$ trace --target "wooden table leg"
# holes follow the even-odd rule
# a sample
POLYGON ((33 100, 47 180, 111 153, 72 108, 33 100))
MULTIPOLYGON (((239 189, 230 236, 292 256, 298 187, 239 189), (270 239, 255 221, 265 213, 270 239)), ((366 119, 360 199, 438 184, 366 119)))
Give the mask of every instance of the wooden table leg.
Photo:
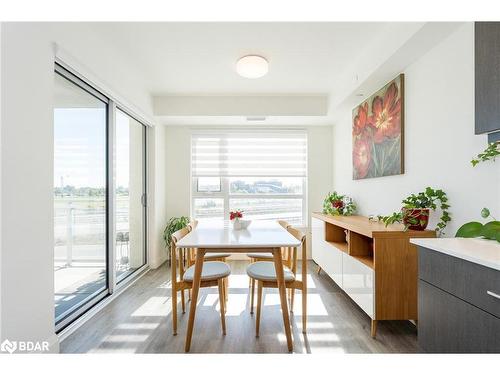
POLYGON ((193 330, 196 310, 199 290, 200 288, 202 271, 205 253, 206 251, 203 249, 198 249, 196 256, 195 267, 192 286, 192 291, 190 308, 189 317, 186 336, 185 348, 185 352, 189 352, 190 348, 193 330))
POLYGON ((281 252, 281 248, 273 249, 274 260, 276 272, 278 288, 279 290, 284 325, 288 349, 290 352, 293 351, 293 345, 290 326, 289 313, 287 303, 286 288, 285 284, 283 266, 281 252))

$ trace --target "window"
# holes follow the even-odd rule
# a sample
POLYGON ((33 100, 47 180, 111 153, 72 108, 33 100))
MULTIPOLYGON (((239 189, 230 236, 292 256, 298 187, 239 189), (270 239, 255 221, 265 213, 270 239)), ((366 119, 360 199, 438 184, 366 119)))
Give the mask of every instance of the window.
POLYGON ((228 218, 230 210, 243 210, 247 219, 272 220, 282 219, 298 225, 304 224, 306 214, 307 138, 305 132, 290 131, 281 133, 263 132, 252 134, 239 133, 223 134, 192 134, 192 216, 200 220, 219 219, 228 218))
POLYGON ((146 260, 146 127, 123 110, 117 108, 113 101, 61 66, 56 65, 54 79, 54 239, 54 272, 55 288, 54 293, 56 332, 60 331, 96 304, 145 268, 146 260))
POLYGON ((54 103, 54 237, 55 315, 57 324, 85 305, 102 298, 108 291, 107 243, 107 215, 108 211, 107 174, 107 124, 108 100, 76 79, 71 81, 67 76, 56 73, 54 79, 55 90, 54 103))
POLYGON ((144 204, 145 190, 145 126, 121 110, 117 109, 115 124, 116 157, 115 168, 116 177, 115 198, 115 229, 116 237, 115 266, 118 283, 123 280, 146 263, 145 250, 145 208, 144 204))

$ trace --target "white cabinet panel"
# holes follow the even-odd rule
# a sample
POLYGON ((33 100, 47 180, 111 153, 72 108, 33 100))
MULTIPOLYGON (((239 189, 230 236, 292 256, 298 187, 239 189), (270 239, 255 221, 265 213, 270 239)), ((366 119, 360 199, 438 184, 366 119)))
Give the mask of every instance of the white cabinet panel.
POLYGON ((334 281, 338 285, 342 288, 343 283, 342 270, 342 252, 337 249, 329 243, 325 241, 325 222, 312 217, 312 253, 313 259, 334 281))
POLYGON ((374 316, 374 270, 363 264, 354 258, 346 254, 343 254, 343 289, 373 320, 374 316))

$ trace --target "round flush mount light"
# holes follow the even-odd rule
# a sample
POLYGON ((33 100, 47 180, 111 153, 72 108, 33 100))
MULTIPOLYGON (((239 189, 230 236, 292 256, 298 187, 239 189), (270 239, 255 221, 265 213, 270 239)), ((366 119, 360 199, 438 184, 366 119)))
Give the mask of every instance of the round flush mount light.
POLYGON ((239 75, 243 77, 253 79, 262 77, 268 73, 269 67, 268 61, 264 57, 256 55, 248 55, 239 59, 236 64, 236 70, 239 75))

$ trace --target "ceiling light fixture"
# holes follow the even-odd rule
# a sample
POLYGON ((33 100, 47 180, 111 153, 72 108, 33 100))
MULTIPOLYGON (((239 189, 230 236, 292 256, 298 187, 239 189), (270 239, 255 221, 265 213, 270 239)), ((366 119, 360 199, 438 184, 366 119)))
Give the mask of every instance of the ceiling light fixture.
POLYGON ((239 59, 236 64, 236 70, 239 75, 243 77, 253 79, 262 77, 268 73, 269 67, 269 63, 264 57, 256 55, 248 55, 239 59))

